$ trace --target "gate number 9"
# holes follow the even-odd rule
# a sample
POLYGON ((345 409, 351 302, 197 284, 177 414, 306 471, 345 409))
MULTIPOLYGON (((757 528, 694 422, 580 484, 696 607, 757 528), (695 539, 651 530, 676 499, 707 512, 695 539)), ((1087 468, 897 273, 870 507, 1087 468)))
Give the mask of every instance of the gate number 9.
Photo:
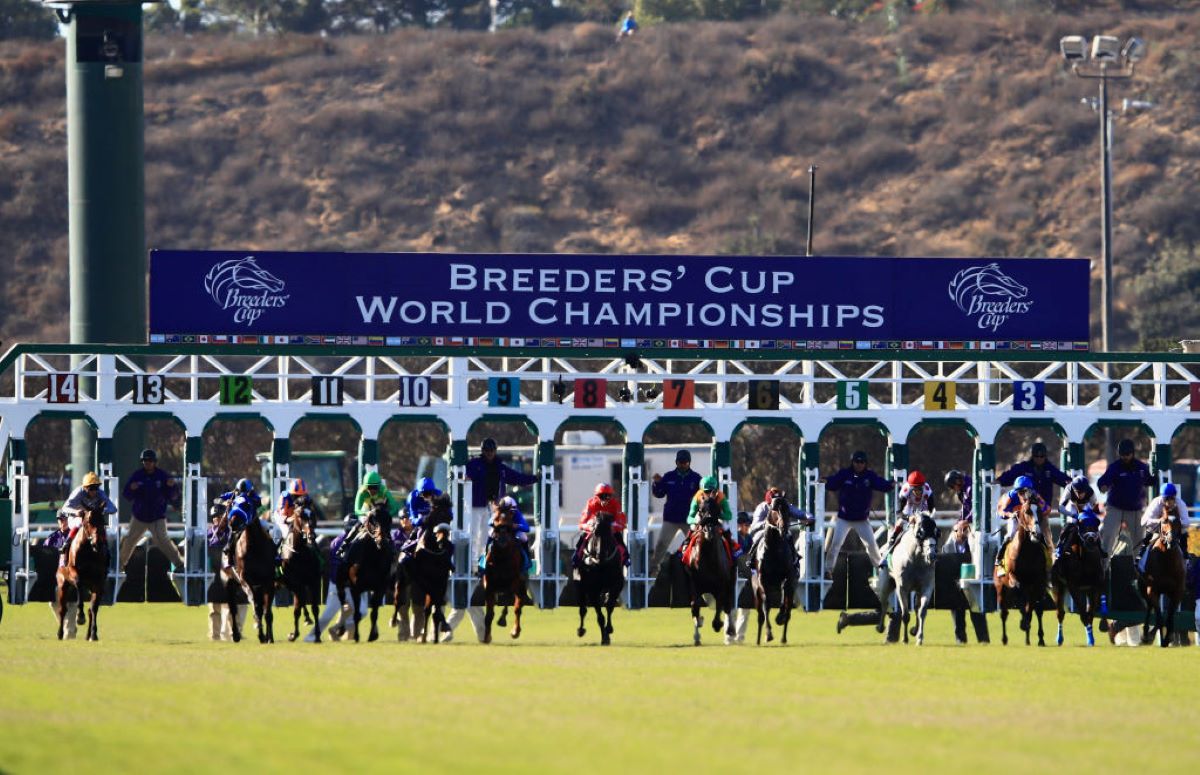
POLYGON ((488 382, 488 404, 492 407, 518 407, 520 402, 519 378, 513 377, 489 377, 488 382))

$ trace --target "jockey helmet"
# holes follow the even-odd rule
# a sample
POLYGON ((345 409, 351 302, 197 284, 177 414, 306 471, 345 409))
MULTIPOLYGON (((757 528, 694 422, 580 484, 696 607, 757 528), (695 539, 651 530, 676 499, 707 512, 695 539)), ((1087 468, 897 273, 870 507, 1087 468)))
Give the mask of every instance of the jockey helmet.
POLYGON ((428 477, 423 477, 418 483, 417 488, 418 492, 422 494, 427 493, 438 493, 438 490, 432 478, 428 477))
POLYGON ((211 506, 209 510, 209 518, 219 518, 225 515, 226 511, 226 508, 224 504, 218 503, 211 506))
POLYGON ((497 444, 495 440, 491 438, 485 438, 481 445, 481 451, 485 452, 490 450, 495 452, 497 449, 497 444))
POLYGON ((1178 494, 1178 490, 1175 484, 1169 482, 1162 486, 1160 494, 1162 498, 1175 498, 1178 494))
POLYGON ((736 520, 738 525, 747 524, 747 525, 752 523, 752 518, 750 514, 744 511, 739 511, 736 520))
POLYGON ((1024 489, 1033 490, 1035 486, 1035 484, 1032 478, 1028 476, 1019 476, 1015 482, 1015 489, 1019 491, 1024 489))
POLYGON ((433 530, 435 535, 439 533, 449 536, 451 533, 451 526, 447 523, 439 523, 438 525, 434 526, 433 530))
POLYGON ((344 525, 348 528, 353 526, 359 523, 359 520, 357 516, 353 514, 347 514, 344 519, 344 525))
POLYGON ((157 455, 153 449, 144 449, 140 455, 140 461, 144 462, 148 461, 153 462, 157 462, 157 455))
POLYGON ((517 509, 517 503, 515 499, 510 496, 504 496, 498 501, 498 505, 502 508, 511 509, 517 509))
POLYGON ((85 488, 96 486, 97 488, 101 483, 99 476, 94 472, 90 471, 83 477, 82 486, 85 488))
POLYGON ((1120 441, 1117 448, 1118 455, 1134 454, 1135 450, 1134 442, 1130 439, 1127 438, 1120 441))
POLYGON ((907 484, 913 487, 918 487, 926 484, 926 479, 920 471, 915 470, 910 473, 907 479, 907 484))
POLYGON ((683 462, 691 463, 691 456, 689 450, 679 450, 676 455, 675 460, 677 464, 683 462))
POLYGON ((363 480, 363 487, 381 486, 382 480, 378 471, 369 471, 365 476, 363 480))
POLYGON ((957 484, 965 483, 965 478, 964 473, 956 469, 952 469, 945 475, 944 482, 947 487, 952 487, 957 484))
POLYGON ((598 496, 603 495, 613 495, 614 491, 611 485, 607 483, 598 483, 594 490, 594 495, 598 496))
POLYGON ((247 478, 242 478, 237 481, 235 488, 237 492, 245 494, 251 492, 253 488, 252 482, 247 478))
POLYGON ((1090 484, 1086 476, 1080 475, 1074 478, 1070 484, 1070 489, 1081 498, 1089 498, 1094 493, 1090 484))
POLYGON ((710 475, 704 478, 701 483, 701 489, 706 492, 712 492, 718 490, 718 482, 716 478, 710 475))
POLYGON ((302 478, 296 478, 292 483, 289 489, 289 493, 293 496, 299 497, 308 495, 305 483, 302 478))
POLYGON ((784 492, 780 487, 770 486, 764 496, 764 502, 769 504, 775 497, 786 497, 784 492))

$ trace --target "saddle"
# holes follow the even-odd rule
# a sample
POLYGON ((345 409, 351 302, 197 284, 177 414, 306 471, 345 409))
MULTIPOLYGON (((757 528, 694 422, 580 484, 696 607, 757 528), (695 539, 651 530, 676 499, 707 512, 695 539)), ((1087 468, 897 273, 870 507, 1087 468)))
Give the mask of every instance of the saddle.
MULTIPOLYGON (((694 565, 698 560, 698 556, 701 534, 701 530, 692 530, 689 534, 687 539, 681 549, 681 558, 684 564, 690 566, 694 565)), ((728 538, 722 532, 721 537, 729 561, 732 565, 736 558, 736 547, 732 545, 728 538)))

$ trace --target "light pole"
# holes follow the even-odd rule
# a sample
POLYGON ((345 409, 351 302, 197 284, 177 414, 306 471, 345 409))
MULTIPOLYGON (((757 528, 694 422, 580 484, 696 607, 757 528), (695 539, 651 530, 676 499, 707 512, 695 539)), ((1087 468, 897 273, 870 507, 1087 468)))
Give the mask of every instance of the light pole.
POLYGON ((1118 38, 1110 36, 1096 36, 1090 42, 1081 36, 1065 36, 1060 41, 1060 52, 1077 77, 1099 80, 1099 93, 1098 110, 1100 118, 1102 236, 1101 248, 1102 264, 1101 350, 1110 352, 1110 324, 1112 316, 1112 220, 1110 123, 1108 104, 1108 81, 1129 79, 1133 76, 1136 64, 1144 57, 1145 45, 1139 38, 1131 37, 1122 45, 1118 38))

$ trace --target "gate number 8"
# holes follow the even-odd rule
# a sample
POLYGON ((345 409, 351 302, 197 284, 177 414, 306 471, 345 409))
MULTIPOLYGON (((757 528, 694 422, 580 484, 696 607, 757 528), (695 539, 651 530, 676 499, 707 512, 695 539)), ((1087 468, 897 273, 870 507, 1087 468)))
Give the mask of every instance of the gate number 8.
POLYGON ((586 379, 575 379, 574 384, 574 408, 604 408, 606 403, 607 379, 588 378, 586 379))

